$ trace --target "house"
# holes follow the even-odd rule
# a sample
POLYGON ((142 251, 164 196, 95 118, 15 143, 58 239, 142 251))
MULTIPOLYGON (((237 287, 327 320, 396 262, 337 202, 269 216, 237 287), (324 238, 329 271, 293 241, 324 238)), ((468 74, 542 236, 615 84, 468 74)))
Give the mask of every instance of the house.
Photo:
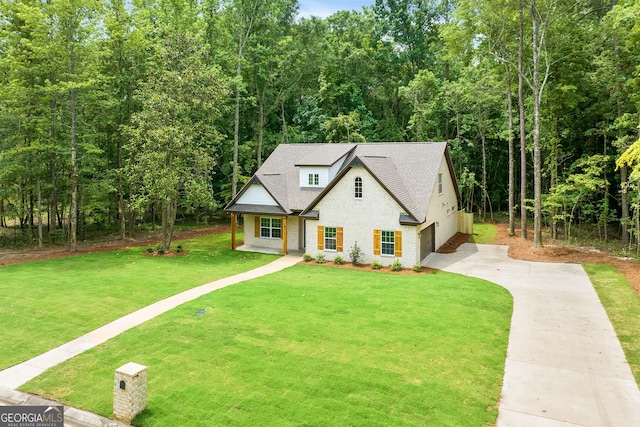
POLYGON ((263 248, 285 253, 292 251, 303 251, 313 255, 324 253, 328 261, 339 255, 346 261, 350 260, 349 251, 357 243, 364 254, 361 262, 369 263, 375 259, 387 266, 397 259, 406 267, 419 263, 456 233, 458 203, 460 196, 449 152, 446 143, 397 143, 280 144, 249 181, 224 209, 232 215, 232 248, 236 246, 235 237, 236 217, 242 213, 244 220, 244 244, 254 248, 263 248))

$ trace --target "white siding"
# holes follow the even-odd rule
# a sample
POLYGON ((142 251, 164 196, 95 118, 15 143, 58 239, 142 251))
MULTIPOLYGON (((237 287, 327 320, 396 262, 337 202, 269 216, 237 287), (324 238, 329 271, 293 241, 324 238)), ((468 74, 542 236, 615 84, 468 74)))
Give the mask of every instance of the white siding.
POLYGON ((299 178, 299 183, 300 187, 321 187, 323 188, 327 186, 329 181, 329 175, 330 169, 327 167, 316 167, 306 166, 304 167, 300 167, 299 178), (319 185, 309 185, 309 174, 318 174, 319 178, 319 185))
POLYGON ((404 267, 411 268, 418 260, 419 252, 415 252, 419 245, 417 238, 417 227, 411 226, 400 226, 399 219, 402 209, 395 201, 363 167, 353 167, 320 202, 314 209, 319 211, 319 220, 306 220, 306 252, 314 255, 318 254, 317 226, 343 227, 343 252, 322 251, 328 260, 332 260, 336 255, 342 256, 345 261, 350 261, 349 252, 356 241, 364 253, 363 263, 370 264, 375 258, 384 265, 389 265, 395 260, 396 256, 373 255, 373 233, 374 229, 393 231, 402 231, 402 256, 400 260, 404 267), (361 177, 363 185, 363 199, 354 198, 354 177, 361 177))
POLYGON ((456 194, 447 163, 444 156, 438 171, 442 174, 443 193, 438 195, 438 185, 437 180, 433 189, 432 198, 427 213, 427 219, 421 230, 435 223, 435 248, 437 249, 449 240, 457 231, 457 211, 458 207, 456 194))
POLYGON ((241 196, 236 203, 238 204, 261 205, 273 206, 277 206, 276 202, 271 196, 264 188, 262 185, 253 184, 249 187, 241 196))

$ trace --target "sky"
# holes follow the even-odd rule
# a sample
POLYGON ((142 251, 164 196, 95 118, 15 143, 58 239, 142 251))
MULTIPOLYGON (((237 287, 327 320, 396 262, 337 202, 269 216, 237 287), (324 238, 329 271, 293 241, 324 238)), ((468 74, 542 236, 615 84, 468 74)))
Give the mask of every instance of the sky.
POLYGON ((299 17, 305 17, 316 16, 322 18, 324 18, 340 10, 352 10, 361 11, 362 6, 369 6, 374 4, 376 0, 299 0, 299 17))

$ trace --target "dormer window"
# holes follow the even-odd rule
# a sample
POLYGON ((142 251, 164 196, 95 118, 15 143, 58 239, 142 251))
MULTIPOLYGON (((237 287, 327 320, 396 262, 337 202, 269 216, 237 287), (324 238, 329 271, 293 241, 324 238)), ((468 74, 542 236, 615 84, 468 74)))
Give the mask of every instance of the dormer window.
POLYGON ((363 195, 363 189, 362 178, 360 177, 356 177, 354 181, 354 197, 357 199, 362 199, 363 195))
POLYGON ((318 186, 319 184, 319 174, 315 173, 312 173, 308 174, 308 182, 309 186, 318 186))

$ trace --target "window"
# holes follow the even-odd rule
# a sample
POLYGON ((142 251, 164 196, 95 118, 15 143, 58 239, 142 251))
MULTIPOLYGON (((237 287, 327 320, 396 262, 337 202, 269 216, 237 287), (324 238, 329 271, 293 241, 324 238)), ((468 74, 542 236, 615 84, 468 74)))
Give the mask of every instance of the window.
POLYGON ((319 184, 319 174, 308 174, 308 184, 311 186, 318 186, 319 184))
POLYGON ((373 229, 373 255, 389 255, 398 257, 402 257, 402 231, 386 231, 378 229, 373 229))
POLYGON ((395 255, 395 231, 386 231, 382 230, 381 233, 381 251, 382 255, 395 255))
POLYGON ((325 227, 324 232, 324 250, 337 250, 337 227, 325 227))
POLYGON ((281 238, 281 218, 268 218, 262 217, 260 220, 260 237, 267 238, 281 238))
POLYGON ((317 231, 317 236, 318 250, 320 251, 324 250, 342 252, 343 250, 343 227, 332 227, 318 226, 317 231))
POLYGON ((362 186, 362 178, 360 177, 356 177, 354 181, 354 196, 356 199, 360 199, 363 197, 362 186))
POLYGON ((443 192, 443 182, 442 173, 439 173, 438 176, 438 194, 442 194, 443 192))

